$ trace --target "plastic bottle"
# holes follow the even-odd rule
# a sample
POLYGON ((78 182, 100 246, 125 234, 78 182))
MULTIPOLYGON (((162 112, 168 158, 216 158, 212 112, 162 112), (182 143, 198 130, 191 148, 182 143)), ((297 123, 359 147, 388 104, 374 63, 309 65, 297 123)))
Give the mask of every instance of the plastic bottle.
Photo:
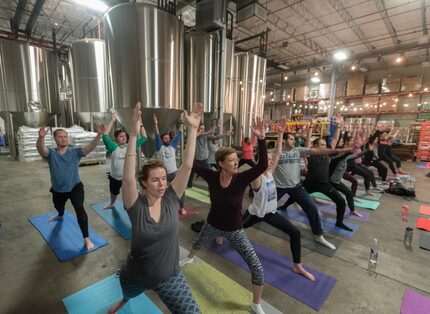
POLYGON ((376 264, 378 259, 378 253, 379 249, 378 240, 376 238, 372 240, 374 241, 373 242, 370 251, 370 255, 369 262, 373 264, 376 264))

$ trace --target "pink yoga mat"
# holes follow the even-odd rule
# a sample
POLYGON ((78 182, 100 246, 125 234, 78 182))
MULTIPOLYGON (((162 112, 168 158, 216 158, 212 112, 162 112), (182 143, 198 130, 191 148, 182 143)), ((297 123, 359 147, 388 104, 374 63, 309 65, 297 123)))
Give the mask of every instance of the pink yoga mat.
POLYGON ((430 231, 430 219, 424 218, 418 218, 417 222, 416 223, 416 228, 425 230, 430 231))
POLYGON ((427 215, 430 216, 430 206, 422 205, 421 205, 419 210, 419 214, 427 215))
POLYGON ((402 304, 400 314, 430 314, 430 297, 419 294, 415 292, 411 289, 407 289, 404 295, 402 304))

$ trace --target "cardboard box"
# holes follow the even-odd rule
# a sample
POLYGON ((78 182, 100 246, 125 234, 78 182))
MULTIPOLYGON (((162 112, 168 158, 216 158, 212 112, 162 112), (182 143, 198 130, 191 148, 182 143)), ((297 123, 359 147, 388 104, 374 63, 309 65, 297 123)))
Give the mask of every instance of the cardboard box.
POLYGON ((364 86, 365 80, 365 75, 362 73, 356 73, 349 78, 347 84, 346 96, 354 96, 363 95, 364 86))
POLYGON ((401 86, 401 90, 402 92, 407 91, 416 91, 421 90, 422 87, 423 77, 422 75, 416 75, 412 76, 403 76, 402 79, 401 86))

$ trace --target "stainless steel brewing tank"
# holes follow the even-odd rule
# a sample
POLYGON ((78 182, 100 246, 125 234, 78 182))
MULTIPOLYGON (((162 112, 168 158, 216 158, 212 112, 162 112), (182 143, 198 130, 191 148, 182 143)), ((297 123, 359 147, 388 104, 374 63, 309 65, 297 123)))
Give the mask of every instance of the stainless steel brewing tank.
POLYGON ((215 85, 216 80, 215 73, 217 73, 215 58, 217 57, 216 52, 217 41, 215 35, 206 33, 196 32, 190 32, 185 35, 185 109, 190 110, 195 102, 202 102, 204 105, 204 112, 213 112, 215 107, 214 100, 215 99, 214 95, 217 91, 215 90, 216 84, 215 85))
POLYGON ((266 59, 260 57, 256 55, 247 53, 240 53, 235 55, 233 81, 233 112, 235 135, 235 144, 240 145, 241 138, 240 133, 241 126, 244 130, 245 136, 251 136, 251 126, 252 122, 255 117, 263 117, 264 109, 264 97, 266 78, 266 59))
POLYGON ((0 111, 19 112, 35 112, 58 113, 59 105, 59 100, 57 71, 58 63, 56 55, 46 50, 33 46, 12 41, 8 41, 0 40, 0 111))
MULTIPOLYGON (((142 102, 143 122, 151 134, 152 116, 155 111, 159 118, 159 127, 161 132, 169 130, 176 121, 183 108, 183 90, 184 80, 183 75, 184 27, 182 22, 176 17, 151 5, 143 3, 124 3, 109 9, 103 17, 109 69, 109 90, 111 99, 119 120, 126 128, 130 128, 133 108, 138 99, 142 102)), ((146 151, 146 155, 150 155, 153 151, 154 143, 148 142, 147 146, 152 149, 146 151)))

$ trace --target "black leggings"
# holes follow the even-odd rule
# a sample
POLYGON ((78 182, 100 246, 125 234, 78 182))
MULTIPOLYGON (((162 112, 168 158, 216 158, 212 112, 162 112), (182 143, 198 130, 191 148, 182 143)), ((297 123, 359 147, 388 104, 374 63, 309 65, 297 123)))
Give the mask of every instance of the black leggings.
POLYGON ((243 217, 243 228, 246 229, 254 225, 255 224, 263 221, 289 235, 290 239, 290 247, 292 254, 294 263, 301 263, 301 252, 300 231, 286 218, 278 213, 270 213, 266 214, 263 218, 257 217, 259 216, 251 215, 247 209, 243 217))
POLYGON ((255 162, 253 160, 249 159, 240 159, 239 162, 238 167, 239 169, 242 165, 247 164, 251 167, 255 166, 255 162))
POLYGON ((382 164, 380 160, 371 160, 370 163, 364 164, 367 166, 371 166, 375 167, 378 171, 379 176, 381 177, 382 181, 386 181, 387 179, 387 175, 388 171, 387 167, 382 164))
POLYGON ((337 222, 343 222, 344 212, 345 214, 346 203, 344 199, 338 191, 330 183, 326 183, 312 182, 305 180, 303 184, 308 193, 319 192, 324 194, 330 198, 336 205, 336 210, 337 214, 336 218, 337 222))
POLYGON ((367 167, 364 165, 360 163, 355 163, 353 164, 349 164, 347 170, 351 172, 352 174, 356 174, 363 177, 365 189, 368 190, 370 189, 370 182, 374 188, 375 187, 377 186, 373 172, 367 167))
POLYGON ((348 205, 350 212, 354 212, 355 209, 353 195, 351 189, 349 189, 346 185, 341 182, 337 184, 331 182, 331 185, 337 189, 337 190, 345 195, 348 205))
POLYGON ((83 184, 80 182, 69 192, 62 193, 54 191, 51 187, 50 191, 53 195, 53 202, 56 209, 60 217, 64 215, 65 204, 69 198, 75 210, 77 216, 77 220, 84 238, 88 238, 88 217, 83 205, 84 203, 84 191, 83 184))
POLYGON ((378 149, 379 156, 381 160, 385 161, 388 165, 393 174, 397 174, 397 171, 395 165, 394 167, 394 162, 392 158, 393 156, 391 152, 391 147, 387 144, 379 144, 378 149))

